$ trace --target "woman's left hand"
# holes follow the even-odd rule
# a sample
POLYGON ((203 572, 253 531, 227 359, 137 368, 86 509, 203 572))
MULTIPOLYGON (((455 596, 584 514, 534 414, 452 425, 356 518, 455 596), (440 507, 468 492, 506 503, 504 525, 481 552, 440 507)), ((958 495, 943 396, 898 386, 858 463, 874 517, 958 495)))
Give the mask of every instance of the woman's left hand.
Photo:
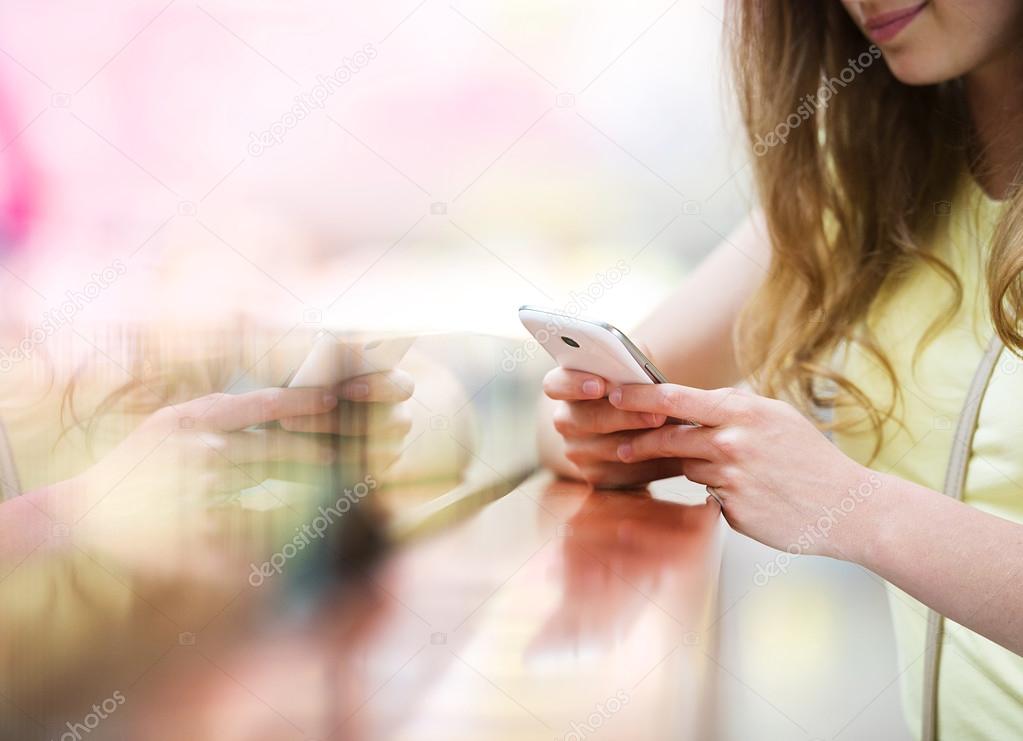
POLYGON ((614 389, 608 397, 613 406, 625 411, 653 413, 692 421, 701 426, 669 425, 637 434, 618 448, 618 457, 625 463, 669 457, 683 459, 683 471, 688 479, 709 486, 722 505, 723 515, 734 529, 777 549, 856 560, 872 522, 870 497, 884 484, 882 476, 847 457, 792 405, 735 389, 702 390, 671 384, 629 385, 614 389))

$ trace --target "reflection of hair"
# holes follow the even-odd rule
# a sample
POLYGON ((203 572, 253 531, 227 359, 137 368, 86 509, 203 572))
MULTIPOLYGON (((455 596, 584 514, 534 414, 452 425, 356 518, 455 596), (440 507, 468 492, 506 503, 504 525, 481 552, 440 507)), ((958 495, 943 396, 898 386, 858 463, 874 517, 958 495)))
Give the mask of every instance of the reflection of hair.
MULTIPOLYGON (((808 411, 817 406, 849 406, 862 409, 879 438, 881 424, 892 416, 898 394, 894 369, 864 327, 863 321, 884 280, 897 280, 910 265, 923 261, 941 273, 955 289, 955 304, 940 312, 925 335, 925 343, 949 320, 962 301, 962 287, 951 269, 927 250, 937 229, 944 225, 941 205, 950 200, 964 170, 969 167, 970 125, 960 81, 917 87, 901 84, 882 62, 861 66, 854 83, 839 87, 824 106, 814 108, 807 124, 786 126, 786 141, 766 147, 763 138, 801 109, 826 81, 841 75, 869 46, 840 2, 737 0, 730 11, 731 49, 741 111, 755 154, 753 168, 772 246, 770 274, 740 320, 738 344, 744 366, 764 393, 788 397, 808 411), (852 381, 828 366, 835 352, 844 344, 856 345, 880 362, 892 385, 891 404, 878 409, 852 381)), ((987 273, 990 309, 997 332, 1012 350, 1023 350, 1019 311, 1023 303, 1023 194, 1014 187, 995 233, 987 273)))
POLYGON ((164 343, 159 332, 139 328, 118 330, 113 343, 106 348, 97 347, 95 355, 81 364, 65 388, 61 401, 62 437, 77 429, 82 433, 90 454, 101 423, 112 416, 123 415, 137 420, 165 406, 183 402, 222 389, 227 385, 229 376, 239 363, 239 358, 232 356, 222 332, 196 332, 195 344, 186 349, 187 356, 182 357, 180 343, 164 343), (82 376, 91 365, 105 360, 114 366, 116 375, 129 377, 95 403, 82 405, 78 398, 82 376))

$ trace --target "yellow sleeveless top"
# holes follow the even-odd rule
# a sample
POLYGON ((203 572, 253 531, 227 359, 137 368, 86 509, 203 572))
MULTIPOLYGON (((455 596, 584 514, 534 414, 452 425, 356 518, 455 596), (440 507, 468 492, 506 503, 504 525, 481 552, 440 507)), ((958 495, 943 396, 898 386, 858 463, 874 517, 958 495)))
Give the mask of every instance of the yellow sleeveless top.
MULTIPOLYGON (((896 373, 901 394, 895 408, 896 420, 886 424, 880 454, 870 462, 874 439, 861 428, 834 436, 839 447, 857 461, 941 492, 953 434, 966 391, 993 331, 987 308, 984 264, 1001 204, 988 198, 971 178, 967 178, 952 202, 935 205, 944 223, 933 249, 955 272, 963 286, 963 304, 949 323, 927 344, 919 348, 929 327, 953 298, 952 288, 936 270, 920 262, 896 285, 882 291, 866 320, 896 373)), ((1023 658, 951 621, 946 621, 946 641, 942 654, 939 690, 939 737, 946 739, 1023 739, 1023 658)), ((968 469, 964 497, 967 504, 1002 518, 1023 523, 1023 362, 1004 349, 997 365, 982 406, 968 469)), ((895 631, 904 711, 911 731, 917 738, 920 732, 927 609, 901 590, 888 585, 889 603, 895 631)), ((890 385, 878 363, 860 350, 849 349, 843 362, 845 373, 880 406, 891 400, 890 385)), ((934 535, 954 542, 955 532, 934 535)), ((1020 589, 1023 584, 1013 581, 1006 589, 1020 589)))

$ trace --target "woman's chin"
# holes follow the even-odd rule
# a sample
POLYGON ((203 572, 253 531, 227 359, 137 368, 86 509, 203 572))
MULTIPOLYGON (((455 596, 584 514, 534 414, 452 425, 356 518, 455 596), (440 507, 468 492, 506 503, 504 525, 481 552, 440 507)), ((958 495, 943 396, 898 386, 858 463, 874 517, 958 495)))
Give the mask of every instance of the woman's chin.
POLYGON ((948 58, 935 57, 934 55, 912 49, 898 49, 896 50, 883 50, 884 59, 894 77, 904 84, 914 86, 932 85, 954 79, 963 73, 953 68, 948 58))

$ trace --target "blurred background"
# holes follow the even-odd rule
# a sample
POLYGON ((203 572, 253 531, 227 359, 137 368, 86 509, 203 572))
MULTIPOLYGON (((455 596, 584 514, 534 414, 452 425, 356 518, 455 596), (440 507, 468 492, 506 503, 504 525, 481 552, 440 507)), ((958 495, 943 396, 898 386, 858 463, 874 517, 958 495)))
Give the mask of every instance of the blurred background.
POLYGON ((722 1, 552 2, 322 2, 135 0, 104 3, 7 0, 0 7, 0 238, 4 247, 4 299, 18 314, 37 319, 66 290, 81 290, 91 274, 121 259, 125 272, 77 314, 76 320, 145 316, 207 319, 228 312, 258 315, 279 324, 327 322, 348 326, 500 332, 524 337, 513 310, 524 302, 563 306, 590 291, 591 312, 626 326, 641 317, 744 214, 747 177, 721 74, 722 1))
POLYGON ((749 174, 722 67, 723 0, 326 1, 322 0, 2 0, 0 17, 0 407, 23 492, 70 479, 103 460, 156 407, 224 389, 232 393, 285 383, 319 331, 392 331, 422 335, 404 367, 417 381, 401 461, 329 541, 288 565, 289 575, 257 590, 250 572, 338 492, 336 477, 305 500, 266 482, 259 507, 193 500, 195 481, 171 457, 144 480, 135 469, 150 453, 135 454, 113 478, 120 494, 68 526, 44 520, 41 539, 14 538, 0 560, 0 738, 54 737, 117 688, 132 700, 95 738, 327 738, 438 738, 448 739, 466 707, 500 720, 488 737, 529 738, 562 733, 627 676, 635 693, 633 730, 713 720, 715 738, 809 738, 854 728, 845 738, 892 727, 896 689, 873 702, 895 671, 880 585, 858 570, 804 558, 770 590, 752 590, 751 565, 776 554, 732 533, 719 592, 720 522, 679 497, 677 482, 637 507, 622 530, 621 498, 543 479, 508 495, 534 464, 531 415, 546 359, 505 362, 527 340, 515 309, 528 302, 603 318, 627 330, 645 315, 750 209, 749 174), (377 543, 365 521, 388 515, 386 534, 444 530, 493 499, 480 518, 399 559, 323 613, 296 597, 335 575, 345 544, 377 543), (543 730, 493 689, 492 675, 545 718, 543 730), (560 536, 575 529, 622 573, 560 536), (804 652, 796 655, 777 636, 795 637, 804 652))

